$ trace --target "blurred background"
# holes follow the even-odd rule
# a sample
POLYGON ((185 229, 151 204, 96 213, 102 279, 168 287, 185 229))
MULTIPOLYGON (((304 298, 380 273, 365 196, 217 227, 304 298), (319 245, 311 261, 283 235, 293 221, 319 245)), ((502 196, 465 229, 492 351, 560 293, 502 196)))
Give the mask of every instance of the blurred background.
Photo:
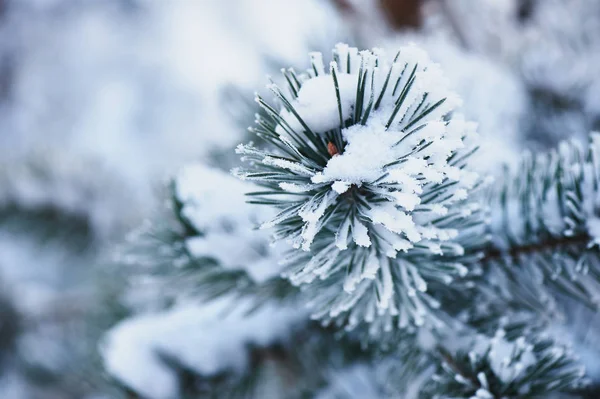
POLYGON ((264 90, 267 74, 277 79, 280 67, 308 68, 307 52, 315 50, 328 54, 335 43, 343 41, 362 48, 383 47, 392 55, 398 46, 415 41, 440 63, 464 100, 464 112, 479 123, 483 142, 479 168, 493 169, 516 158, 521 150, 549 148, 566 137, 585 137, 600 124, 600 2, 594 0, 65 0, 0 0, 0 399, 117 398, 96 351, 102 332, 132 311, 121 299, 127 288, 124 273, 111 261, 115 247, 161 203, 160 189, 179 167, 196 159, 228 170, 236 162, 232 149, 246 138, 246 129, 253 121, 253 92, 264 90))

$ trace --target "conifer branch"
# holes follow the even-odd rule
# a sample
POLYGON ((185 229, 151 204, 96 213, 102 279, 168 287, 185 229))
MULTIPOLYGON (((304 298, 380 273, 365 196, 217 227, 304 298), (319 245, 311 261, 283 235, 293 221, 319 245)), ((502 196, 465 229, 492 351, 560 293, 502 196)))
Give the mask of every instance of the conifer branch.
MULTIPOLYGON (((552 289, 573 297, 593 308, 597 308, 600 303, 600 254, 598 250, 599 214, 598 192, 600 185, 599 143, 597 134, 591 134, 589 146, 585 149, 573 142, 561 144, 558 150, 534 156, 526 153, 516 175, 506 170, 501 183, 490 194, 490 206, 494 211, 489 233, 492 238, 491 246, 484 251, 482 262, 492 268, 501 262, 518 274, 527 269, 541 278, 527 279, 530 286, 537 285, 545 290, 552 289)), ((550 293, 543 296, 552 298, 550 293)))
POLYGON ((465 166, 473 150, 474 125, 450 111, 459 103, 438 68, 424 53, 414 47, 402 48, 391 65, 381 50, 360 52, 345 45, 337 45, 328 72, 321 54, 312 54, 312 68, 302 76, 287 70, 290 96, 285 96, 278 86, 270 85, 278 105, 270 105, 261 96, 256 99, 267 117, 258 117, 254 131, 264 142, 262 147, 240 145, 237 150, 249 167, 233 171, 241 179, 255 182, 263 190, 249 193, 252 203, 278 208, 281 212, 261 227, 274 229, 273 239, 290 242, 294 248, 286 259, 284 277, 307 292, 315 311, 314 316, 327 322, 354 327, 363 323, 373 323, 372 331, 391 330, 393 323, 401 327, 440 322, 434 314, 439 305, 426 289, 429 284, 449 285, 467 274, 470 254, 483 244, 483 237, 475 232, 483 226, 483 215, 477 203, 468 201, 469 195, 480 186, 479 178, 465 166))

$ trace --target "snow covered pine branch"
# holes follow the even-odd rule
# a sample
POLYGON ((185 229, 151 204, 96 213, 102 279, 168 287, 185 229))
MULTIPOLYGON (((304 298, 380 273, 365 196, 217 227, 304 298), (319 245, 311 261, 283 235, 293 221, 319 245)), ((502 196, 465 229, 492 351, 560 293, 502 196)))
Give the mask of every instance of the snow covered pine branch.
POLYGON ((469 194, 481 184, 478 175, 466 168, 467 159, 474 151, 475 124, 452 112, 461 102, 451 91, 438 65, 430 61, 427 54, 414 46, 402 47, 391 63, 382 50, 362 51, 340 44, 333 50, 333 60, 326 71, 321 53, 311 53, 312 70, 300 75, 291 70, 283 71, 289 90, 288 96, 275 84, 268 85, 276 97, 277 105, 271 105, 258 95, 257 100, 267 117, 258 116, 252 131, 265 142, 265 146, 240 145, 237 150, 250 165, 233 172, 242 179, 254 181, 264 189, 249 193, 250 202, 280 208, 280 214, 260 227, 275 228, 274 239, 287 241, 304 251, 290 251, 284 274, 294 284, 310 292, 315 317, 352 327, 364 321, 373 323, 372 330, 391 329, 395 322, 400 328, 440 321, 434 315, 439 303, 427 292, 430 284, 448 286, 468 273, 466 253, 474 253, 483 243, 483 236, 477 233, 485 220, 478 204, 469 201, 469 194))
MULTIPOLYGON (((104 349, 106 368, 124 384, 137 392, 156 392, 143 374, 121 359, 122 347, 133 348, 144 363, 155 364, 167 390, 185 396, 181 381, 193 381, 191 388, 235 398, 252 391, 254 397, 262 397, 263 388, 297 398, 270 371, 273 350, 277 350, 276 370, 298 369, 294 385, 307 389, 306 394, 339 397, 332 376, 358 371, 368 383, 364 388, 380 397, 489 399, 546 397, 560 392, 581 393, 586 381, 580 362, 557 331, 549 303, 561 300, 555 288, 591 305, 597 293, 597 258, 596 202, 598 186, 597 142, 594 138, 587 152, 572 143, 536 157, 526 156, 518 173, 507 173, 492 189, 478 191, 483 179, 468 169, 468 158, 474 151, 475 126, 456 112, 459 101, 447 87, 438 66, 416 47, 403 47, 392 61, 380 50, 361 52, 339 44, 327 74, 320 54, 312 54, 312 69, 305 74, 283 71, 290 89, 287 95, 272 83, 276 106, 257 98, 261 108, 253 131, 264 143, 237 147, 249 167, 234 172, 246 182, 235 179, 224 172, 198 164, 186 168, 173 180, 168 225, 146 227, 129 253, 132 265, 145 267, 163 295, 172 296, 174 307, 163 315, 143 317, 116 326, 104 349), (158 351, 191 372, 191 378, 180 376, 153 353, 158 351), (323 328, 309 321, 302 305, 312 305, 312 316, 335 328, 323 328), (236 348, 236 359, 213 362, 214 354, 236 348), (337 326, 353 327, 362 334, 343 334, 347 342, 340 341, 337 326), (359 348, 365 330, 377 344, 359 348), (234 311, 223 319, 220 306, 234 311), (270 230, 274 230, 275 245, 269 245, 270 230), (211 299, 212 303, 197 304, 197 299, 211 299), (263 231, 252 230, 263 220, 263 231)), ((353 388, 344 397, 356 398, 353 388)), ((155 397, 178 397, 167 393, 155 397)))
POLYGON ((267 232, 256 232, 254 228, 261 219, 274 216, 272 209, 245 204, 244 193, 250 186, 222 171, 199 164, 193 164, 184 168, 170 183, 171 200, 166 214, 135 231, 121 259, 134 270, 129 301, 134 305, 143 300, 143 307, 157 307, 147 303, 150 294, 171 307, 158 313, 145 311, 118 324, 106 335, 101 347, 106 369, 124 389, 150 399, 185 397, 228 398, 255 398, 304 397, 326 386, 328 374, 355 362, 365 361, 368 354, 360 350, 357 343, 340 337, 312 322, 297 301, 297 290, 287 280, 280 278, 276 260, 282 256, 281 245, 270 246, 267 232))
POLYGON ((505 329, 499 329, 493 337, 476 336, 468 343, 469 349, 452 354, 441 350, 440 361, 429 385, 425 383, 419 397, 423 399, 460 399, 545 398, 553 393, 579 389, 585 384, 583 367, 579 365, 569 349, 558 344, 545 334, 522 331, 513 331, 513 337, 506 331, 521 329, 510 325, 505 329))
POLYGON ((586 150, 576 142, 562 142, 557 150, 535 155, 526 152, 517 170, 507 170, 501 182, 491 192, 490 205, 494 211, 490 231, 492 241, 484 259, 491 273, 495 273, 504 280, 512 280, 525 287, 526 293, 514 286, 509 289, 512 295, 520 293, 531 298, 530 302, 538 302, 541 311, 555 308, 553 293, 558 292, 570 296, 594 309, 598 309, 600 302, 600 264, 599 260, 600 236, 600 135, 592 133, 586 150))
MULTIPOLYGON (((128 245, 123 248, 122 262, 135 269, 142 266, 160 288, 161 296, 177 298, 182 295, 207 300, 229 295, 261 303, 276 298, 282 301, 294 298, 297 290, 279 276, 281 269, 277 262, 284 254, 284 245, 269 245, 269 235, 265 232, 257 232, 254 228, 260 221, 275 215, 272 209, 255 207, 245 202, 244 193, 253 188, 249 184, 241 181, 227 173, 198 163, 184 167, 170 183, 167 213, 151 223, 145 224, 131 234, 128 245)), ((146 282, 149 276, 142 276, 146 282)))

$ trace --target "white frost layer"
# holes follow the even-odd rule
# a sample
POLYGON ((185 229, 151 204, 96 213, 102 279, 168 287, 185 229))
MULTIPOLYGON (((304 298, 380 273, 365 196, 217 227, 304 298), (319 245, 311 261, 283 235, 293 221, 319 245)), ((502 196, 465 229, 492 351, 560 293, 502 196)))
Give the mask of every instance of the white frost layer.
POLYGON ((267 207, 258 207, 247 204, 245 193, 253 190, 252 186, 221 171, 199 164, 193 164, 183 169, 176 179, 176 196, 184 204, 182 213, 202 235, 189 238, 186 243, 188 251, 197 258, 208 257, 217 260, 221 266, 231 269, 245 269, 255 281, 261 282, 280 273, 281 269, 278 263, 284 247, 284 243, 270 244, 268 232, 255 229, 260 222, 271 218, 275 214, 267 207))
POLYGON ((105 337, 101 349, 106 369, 113 376, 145 397, 151 399, 173 399, 177 397, 178 383, 175 372, 162 361, 160 355, 172 357, 201 375, 208 376, 227 370, 241 374, 247 366, 249 358, 247 348, 249 344, 263 347, 286 338, 294 325, 306 319, 306 314, 294 308, 266 305, 245 317, 244 312, 247 308, 246 304, 233 303, 228 297, 202 306, 188 304, 164 313, 138 316, 118 324, 105 337))

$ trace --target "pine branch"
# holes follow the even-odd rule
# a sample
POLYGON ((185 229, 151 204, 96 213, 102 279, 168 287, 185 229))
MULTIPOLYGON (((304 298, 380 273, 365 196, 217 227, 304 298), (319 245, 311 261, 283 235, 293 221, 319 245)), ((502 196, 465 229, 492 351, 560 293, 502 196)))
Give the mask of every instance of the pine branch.
MULTIPOLYGON (((422 388, 422 398, 531 398, 580 388, 583 373, 568 351, 533 328, 505 326, 492 338, 481 335, 522 313, 528 322, 538 323, 556 289, 594 306, 598 302, 600 225, 598 141, 594 135, 587 153, 571 143, 550 154, 525 157, 518 174, 506 173, 500 185, 494 187, 488 197, 471 197, 482 181, 467 169, 467 160, 475 149, 470 142, 472 127, 452 111, 453 97, 425 55, 412 48, 403 48, 390 65, 381 52, 363 52, 339 44, 327 74, 321 54, 312 53, 312 67, 306 74, 284 71, 290 93, 270 84, 276 100, 272 105, 257 95, 261 110, 252 132, 264 142, 262 146, 242 145, 236 150, 249 165, 234 174, 261 187, 253 189, 246 183, 233 184, 221 173, 196 167, 194 173, 178 177, 172 188, 172 229, 148 229, 132 261, 137 264, 148 264, 158 277, 180 292, 208 300, 228 295, 251 298, 255 307, 273 301, 309 302, 315 319, 363 338, 364 333, 381 344, 413 343, 396 349, 396 358, 422 372, 425 358, 437 357, 437 375, 422 388), (433 349, 416 348, 414 335, 426 330, 468 333, 470 352, 439 347, 446 335, 438 337, 433 349), (276 242, 289 242, 292 247, 279 252, 264 245, 267 240, 257 232, 248 235, 251 224, 267 220, 261 227, 273 229, 276 242), (493 218, 486 237, 486 213, 481 206, 486 200, 493 218), (245 193, 252 207, 234 201, 245 193), (240 247, 252 251, 230 257, 240 247), (413 335, 409 340, 398 339, 401 334, 413 335), (219 247, 232 242, 237 247, 219 247)), ((267 363, 283 361, 279 351, 263 347, 254 353, 257 374, 245 374, 241 379, 210 381, 211 388, 224 384, 222 390, 233 388, 236 394, 256 393, 267 363)), ((405 388, 405 378, 398 377, 397 389, 405 388)))
MULTIPOLYGON (((258 344, 248 344, 244 349, 247 353, 247 364, 243 369, 237 368, 219 369, 204 374, 195 363, 190 364, 163 349, 157 348, 158 361, 169 369, 175 375, 178 382, 178 392, 173 394, 182 399, 211 398, 220 398, 224 397, 234 399, 263 398, 298 398, 315 397, 315 393, 328 384, 327 377, 332 373, 357 364, 370 364, 375 358, 373 351, 363 351, 357 342, 347 337, 337 337, 333 330, 324 329, 313 323, 294 328, 289 335, 278 340, 264 345, 258 344)), ((128 386, 130 380, 115 375, 117 384, 131 397, 145 398, 143 391, 138 393, 139 386, 128 386)))
POLYGON ((529 333, 522 331, 518 337, 509 338, 502 328, 491 338, 477 336, 468 341, 467 352, 460 350, 454 354, 439 346, 436 350, 440 363, 430 383, 425 384, 421 392, 421 397, 441 399, 450 398, 472 398, 497 399, 508 398, 517 399, 546 398, 549 393, 564 392, 575 392, 585 386, 584 373, 570 352, 539 332, 529 333))
POLYGON ((345 45, 337 45, 328 73, 320 53, 311 53, 312 67, 306 74, 297 75, 294 71, 284 71, 289 85, 289 96, 275 85, 270 85, 278 104, 272 105, 259 96, 257 100, 267 117, 259 117, 253 130, 264 143, 263 147, 239 146, 237 150, 250 167, 234 171, 240 178, 257 183, 262 189, 249 193, 251 203, 279 209, 279 214, 261 226, 274 229, 273 239, 291 242, 296 249, 285 260, 284 276, 307 293, 315 310, 314 316, 330 323, 352 327, 366 322, 378 324, 372 331, 390 330, 394 324, 401 328, 428 323, 441 323, 434 315, 439 305, 426 288, 432 284, 449 285, 467 274, 467 264, 477 256, 464 256, 465 252, 474 253, 485 238, 476 231, 483 226, 483 216, 477 204, 467 201, 469 194, 480 186, 477 176, 466 168, 466 161, 474 150, 471 141, 474 126, 451 112, 457 102, 455 94, 448 89, 437 65, 431 63, 426 54, 413 47, 402 48, 391 65, 381 50, 360 52, 345 45))
POLYGON ((471 382, 472 386, 479 388, 481 388, 481 384, 476 377, 470 374, 465 370, 461 369, 461 365, 459 365, 457 361, 454 360, 452 356, 447 350, 442 347, 437 347, 436 350, 437 353, 444 363, 448 365, 453 372, 458 376, 462 376, 471 382))
MULTIPOLYGON (((502 182, 491 193, 491 208, 495 210, 490 229, 493 245, 484 251, 482 262, 493 272, 500 272, 504 266, 517 274, 527 272, 531 278, 525 278, 532 289, 555 290, 573 297, 593 308, 597 308, 600 301, 600 262, 598 248, 598 235, 599 205, 597 201, 600 184, 600 164, 598 160, 599 143, 597 135, 592 133, 587 151, 574 143, 563 143, 558 150, 536 156, 526 155, 516 174, 506 171, 502 182)), ((547 300, 553 296, 549 291, 542 299, 547 300)))
POLYGON ((129 266, 134 279, 149 277, 159 286, 164 302, 168 304, 181 295, 207 301, 229 296, 254 301, 254 309, 268 303, 293 301, 298 295, 298 289, 280 277, 278 264, 281 251, 271 246, 267 236, 253 229, 262 214, 244 203, 243 190, 248 187, 227 174, 205 166, 193 165, 181 172, 169 185, 169 205, 162 214, 156 215, 155 220, 142 226, 130 236, 129 241, 121 250, 120 261, 129 266), (207 184, 212 178, 218 185, 207 184))

